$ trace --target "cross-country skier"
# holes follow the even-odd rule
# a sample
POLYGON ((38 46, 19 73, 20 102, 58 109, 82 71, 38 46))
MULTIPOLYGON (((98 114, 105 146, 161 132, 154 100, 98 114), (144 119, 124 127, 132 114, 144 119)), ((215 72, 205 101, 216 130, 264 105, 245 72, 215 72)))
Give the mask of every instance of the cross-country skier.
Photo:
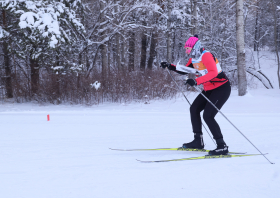
MULTIPOLYGON (((205 89, 201 92, 220 110, 230 96, 231 91, 231 87, 230 83, 228 79, 222 70, 218 61, 210 52, 205 50, 201 45, 201 43, 196 34, 195 36, 191 37, 186 41, 185 46, 186 52, 190 57, 188 62, 186 65, 187 67, 191 67, 197 70, 201 75, 195 79, 189 78, 185 83, 191 85, 189 86, 203 85, 205 89)), ((203 117, 204 120, 208 126, 217 144, 217 149, 209 151, 209 155, 224 155, 228 154, 228 147, 225 142, 219 126, 215 119, 215 117, 218 112, 200 93, 191 105, 190 109, 191 121, 194 134, 194 140, 188 143, 184 143, 182 147, 187 148, 203 149, 204 147, 203 137, 202 130, 202 124, 201 119, 200 112, 204 110, 203 117)), ((183 72, 185 71, 174 65, 166 62, 162 62, 161 65, 162 68, 167 68, 176 72, 180 74, 187 74, 183 72)))

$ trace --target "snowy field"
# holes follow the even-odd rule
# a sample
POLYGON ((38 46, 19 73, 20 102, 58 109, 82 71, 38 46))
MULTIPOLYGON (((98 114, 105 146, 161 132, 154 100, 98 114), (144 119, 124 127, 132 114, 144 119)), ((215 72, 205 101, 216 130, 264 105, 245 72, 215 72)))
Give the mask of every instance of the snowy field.
MULTIPOLYGON (((177 147, 193 139, 188 104, 183 97, 166 101, 153 101, 149 104, 136 103, 123 105, 117 104, 106 104, 90 107, 80 106, 52 105, 40 106, 36 104, 0 104, 0 121, 1 125, 0 142, 0 198, 170 198, 174 197, 178 198, 193 197, 197 198, 242 197, 253 197, 274 198, 279 197, 280 189, 280 106, 279 102, 280 94, 279 89, 270 90, 262 89, 252 90, 244 97, 237 97, 237 91, 233 90, 232 95, 221 111, 263 152, 268 153, 267 157, 276 164, 270 165, 263 156, 259 156, 225 159, 210 159, 161 163, 140 163, 134 159, 152 160, 183 158, 205 155, 203 153, 176 151, 145 151, 129 152, 113 151, 108 148, 156 148, 177 147), (46 121, 49 113, 51 121, 46 121)), ((225 139, 230 151, 253 153, 259 152, 234 128, 219 114, 217 119, 221 126, 225 139)), ((215 145, 205 131, 204 138, 207 149, 214 149, 215 145)), ((197 94, 193 93, 187 95, 191 103, 197 94)))

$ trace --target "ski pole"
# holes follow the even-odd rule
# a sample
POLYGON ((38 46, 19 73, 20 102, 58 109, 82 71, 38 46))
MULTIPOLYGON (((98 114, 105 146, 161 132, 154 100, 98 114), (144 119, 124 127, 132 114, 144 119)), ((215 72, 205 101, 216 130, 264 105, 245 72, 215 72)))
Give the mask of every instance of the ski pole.
MULTIPOLYGON (((276 163, 272 163, 258 148, 243 134, 229 119, 214 105, 201 91, 198 87, 194 86, 193 87, 198 91, 202 93, 200 93, 215 109, 227 120, 228 120, 229 123, 248 141, 258 150, 261 155, 265 157, 270 164, 274 164, 276 163)), ((188 79, 187 77, 186 80, 188 79)))
MULTIPOLYGON (((176 85, 178 89, 183 95, 185 99, 186 99, 190 106, 191 106, 190 102, 189 101, 182 90, 181 90, 179 86, 172 75, 168 69, 166 69, 169 74, 171 77, 173 81, 176 85)), ((208 134, 209 136, 212 140, 214 144, 216 144, 212 137, 211 136, 209 132, 206 128, 202 122, 202 125, 208 134)))

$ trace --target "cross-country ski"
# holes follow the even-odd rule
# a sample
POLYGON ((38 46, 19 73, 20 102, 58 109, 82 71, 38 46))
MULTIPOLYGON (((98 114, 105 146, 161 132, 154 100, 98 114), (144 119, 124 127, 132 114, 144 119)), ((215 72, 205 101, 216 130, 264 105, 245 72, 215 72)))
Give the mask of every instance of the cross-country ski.
POLYGON ((208 155, 196 157, 185 158, 177 159, 161 160, 152 161, 148 161, 140 160, 136 159, 137 161, 145 163, 161 162, 165 162, 180 161, 193 160, 206 159, 215 159, 219 158, 219 159, 223 158, 227 158, 244 157, 253 156, 262 155, 260 154, 249 154, 245 155, 208 155))
MULTIPOLYGON (((148 149, 118 149, 110 148, 108 149, 119 151, 182 151, 199 152, 208 152, 211 150, 201 149, 195 149, 179 147, 180 148, 164 148, 148 149)), ((246 154, 246 152, 228 152, 231 154, 246 154)))

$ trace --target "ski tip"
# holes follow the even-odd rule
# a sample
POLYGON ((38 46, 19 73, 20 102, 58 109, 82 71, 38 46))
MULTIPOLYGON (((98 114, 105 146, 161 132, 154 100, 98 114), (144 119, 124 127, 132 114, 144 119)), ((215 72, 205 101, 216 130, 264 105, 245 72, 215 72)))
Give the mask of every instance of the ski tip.
POLYGON ((110 150, 123 151, 125 151, 123 149, 119 149, 109 148, 110 150))
POLYGON ((136 159, 138 162, 145 163, 150 163, 161 162, 165 162, 163 161, 144 161, 136 159))
POLYGON ((119 149, 109 148, 110 150, 119 151, 137 151, 137 149, 131 149, 133 150, 127 149, 119 149))
POLYGON ((143 163, 150 163, 150 161, 144 161, 136 159, 136 161, 143 163))

